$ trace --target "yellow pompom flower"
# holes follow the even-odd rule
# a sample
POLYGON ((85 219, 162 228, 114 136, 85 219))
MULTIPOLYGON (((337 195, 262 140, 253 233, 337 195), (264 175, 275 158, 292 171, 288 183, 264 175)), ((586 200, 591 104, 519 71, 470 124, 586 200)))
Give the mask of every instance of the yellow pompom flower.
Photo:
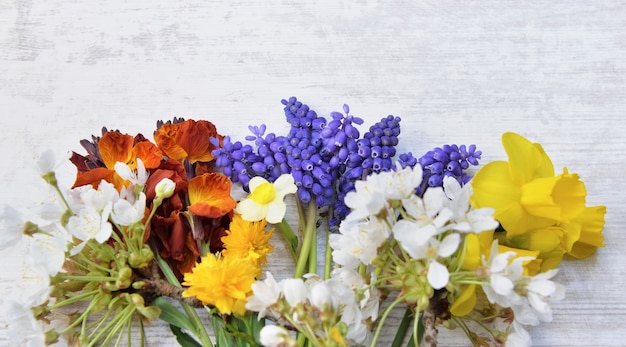
POLYGON ((577 174, 570 174, 565 167, 562 174, 555 176, 553 164, 540 144, 531 142, 520 135, 508 131, 502 137, 503 145, 510 161, 496 161, 489 163, 477 172, 471 182, 474 191, 473 202, 476 207, 490 207, 495 209, 494 217, 506 231, 506 235, 515 247, 540 251, 539 258, 543 259, 541 272, 558 266, 564 254, 568 253, 576 257, 584 257, 594 252, 597 247, 603 247, 601 232, 604 225, 605 206, 590 208, 585 206, 586 194, 585 186, 577 174))
POLYGON ((245 221, 240 214, 235 214, 230 224, 230 230, 226 232, 228 235, 221 237, 225 250, 221 253, 226 257, 230 257, 245 258, 249 259, 258 266, 264 265, 268 262, 266 255, 273 252, 273 245, 269 243, 273 233, 273 229, 268 232, 265 231, 267 222, 263 220, 256 222, 245 221))
POLYGON ((183 285, 188 286, 181 296, 186 297, 195 297, 205 305, 210 305, 214 306, 223 314, 234 314, 242 316, 246 313, 245 305, 248 296, 252 294, 252 285, 255 281, 258 273, 258 267, 248 259, 209 254, 201 259, 201 262, 196 264, 191 273, 185 273, 183 285))

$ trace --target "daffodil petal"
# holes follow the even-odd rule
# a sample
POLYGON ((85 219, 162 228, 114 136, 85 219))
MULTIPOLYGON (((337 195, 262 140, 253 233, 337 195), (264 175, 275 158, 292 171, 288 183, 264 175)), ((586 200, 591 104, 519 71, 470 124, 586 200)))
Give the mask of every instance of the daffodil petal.
POLYGON ((510 170, 510 174, 514 182, 518 185, 522 185, 538 177, 554 176, 554 169, 551 161, 540 144, 534 143, 518 134, 511 132, 503 133, 502 142, 509 159, 510 170))
POLYGON ((470 284, 462 287, 461 290, 461 295, 457 298, 454 301, 450 307, 450 312, 455 316, 459 317, 467 315, 473 310, 476 304, 477 300, 475 291, 476 285, 474 284, 470 284))

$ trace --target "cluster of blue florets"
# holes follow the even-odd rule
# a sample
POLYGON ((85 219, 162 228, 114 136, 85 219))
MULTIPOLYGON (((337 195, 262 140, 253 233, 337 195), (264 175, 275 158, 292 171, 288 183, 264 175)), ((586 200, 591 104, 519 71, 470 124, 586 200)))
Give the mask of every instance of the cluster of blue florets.
POLYGON ((477 150, 475 144, 470 146, 451 144, 436 148, 428 152, 417 160, 423 170, 423 181, 417 192, 420 196, 429 187, 438 187, 442 186, 444 177, 449 176, 454 177, 462 186, 470 181, 472 176, 468 174, 465 170, 471 166, 475 166, 479 164, 478 160, 481 158, 482 152, 477 150))
POLYGON ((390 170, 394 167, 392 160, 396 153, 395 147, 398 143, 398 136, 400 133, 400 117, 396 117, 389 115, 370 127, 368 132, 363 135, 363 138, 357 141, 357 151, 351 153, 347 162, 346 173, 339 178, 337 189, 337 200, 334 206, 334 212, 329 221, 329 225, 332 227, 339 224, 350 211, 343 201, 346 194, 355 190, 354 183, 358 180, 363 179, 372 173, 377 173, 390 170))
MULTIPOLYGON (((213 153, 216 158, 216 166, 223 169, 223 173, 234 182, 240 182, 246 191, 250 179, 258 175, 272 182, 282 174, 292 174, 297 188, 297 197, 305 205, 314 199, 318 207, 330 207, 329 224, 332 231, 350 211, 343 201, 346 194, 354 190, 355 182, 375 173, 397 169, 392 160, 396 154, 401 118, 391 115, 384 117, 361 136, 357 126, 364 124, 363 119, 350 114, 349 105, 343 105, 343 112, 332 112, 328 120, 295 98, 282 100, 286 120, 290 126, 287 136, 279 136, 273 133, 266 133, 266 125, 249 126, 251 134, 244 139, 254 144, 244 144, 225 136, 220 146, 218 139, 211 139, 217 148, 213 153)), ((419 164, 424 170, 424 183, 415 191, 421 195, 428 187, 441 186, 444 176, 453 176, 463 185, 472 178, 463 171, 471 165, 477 165, 481 154, 474 145, 466 146, 447 145, 440 148, 435 148, 417 160, 410 152, 400 154, 397 161, 400 167, 413 167, 419 164)))

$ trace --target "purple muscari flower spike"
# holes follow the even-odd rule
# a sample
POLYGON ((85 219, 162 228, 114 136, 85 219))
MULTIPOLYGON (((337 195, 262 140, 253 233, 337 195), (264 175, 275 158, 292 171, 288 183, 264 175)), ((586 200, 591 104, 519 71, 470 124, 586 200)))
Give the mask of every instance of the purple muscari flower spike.
POLYGON ((473 144, 468 147, 464 145, 458 146, 454 144, 435 148, 421 156, 417 161, 423 169, 423 181, 417 192, 421 196, 428 187, 437 187, 442 186, 444 177, 449 176, 454 177, 462 186, 470 181, 472 176, 468 174, 464 171, 471 166, 479 165, 478 160, 481 158, 482 152, 476 150, 476 146, 473 144))
MULTIPOLYGON (((398 136, 400 133, 400 117, 389 115, 370 127, 368 132, 365 133, 361 139, 356 139, 347 145, 353 146, 345 162, 345 172, 339 179, 337 200, 334 204, 334 213, 329 222, 331 226, 331 230, 335 230, 337 225, 343 220, 349 211, 343 202, 343 199, 347 193, 354 190, 354 182, 364 178, 371 173, 387 171, 393 168, 392 158, 396 153, 395 147, 398 143, 398 136)), ((346 118, 349 125, 344 127, 346 134, 357 135, 352 133, 352 123, 359 124, 363 124, 363 119, 356 117, 349 119, 349 114, 346 118)), ((412 156, 406 157, 407 163, 412 156)), ((349 110, 346 104, 344 111, 349 110)))
POLYGON ((409 167, 413 168, 418 163, 417 159, 413 156, 411 152, 407 152, 407 153, 400 154, 398 158, 398 163, 400 163, 401 167, 404 168, 409 167))
MULTIPOLYGON (((284 159, 284 137, 275 135, 274 133, 265 134, 266 126, 262 124, 259 126, 250 126, 248 127, 252 134, 245 137, 246 141, 254 141, 256 148, 248 144, 244 145, 240 142, 232 142, 229 136, 224 137, 222 145, 212 152, 216 159, 216 167, 221 167, 224 174, 230 178, 232 182, 237 182, 241 183, 244 190, 248 191, 248 184, 251 178, 255 176, 260 176, 272 181, 282 174, 280 164, 284 159)), ((211 141, 215 146, 219 145, 219 141, 211 139, 211 141)))

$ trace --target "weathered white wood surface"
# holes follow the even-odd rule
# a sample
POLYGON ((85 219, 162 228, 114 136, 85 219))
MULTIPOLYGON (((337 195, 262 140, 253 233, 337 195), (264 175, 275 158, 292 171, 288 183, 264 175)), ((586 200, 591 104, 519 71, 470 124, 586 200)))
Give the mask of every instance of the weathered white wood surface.
MULTIPOLYGON (((328 1, 145 1, 50 1, 0 0, 0 144, 4 157, 0 163, 1 201, 24 209, 43 200, 48 192, 39 181, 31 158, 45 148, 52 148, 60 158, 71 150, 81 151, 78 141, 100 132, 101 126, 150 136, 157 120, 179 116, 212 120, 221 132, 242 140, 248 124, 268 123, 270 131, 286 131, 280 99, 295 95, 322 114, 341 109, 344 102, 369 125, 389 113, 403 117, 400 150, 411 150, 417 155, 445 143, 476 143, 484 152, 483 162, 506 158, 500 144, 501 132, 513 130, 543 144, 557 167, 565 166, 581 175, 588 188, 588 204, 607 204, 606 247, 585 261, 565 261, 557 278, 567 286, 567 299, 555 305, 554 322, 531 330, 536 346, 622 346, 626 340, 626 301, 622 292, 626 281, 626 261, 624 257, 626 214, 625 192, 626 148, 626 4, 614 1, 328 1)), ((3 252, 0 295, 10 295, 19 258, 19 252, 3 252)), ((163 323, 149 326, 148 346, 168 346, 174 343, 163 323)), ((278 251, 270 260, 275 273, 288 268, 287 253, 278 251)), ((466 339, 442 330, 442 345, 467 345, 466 339)), ((60 167, 63 184, 69 185, 75 175, 69 162, 60 167)))

